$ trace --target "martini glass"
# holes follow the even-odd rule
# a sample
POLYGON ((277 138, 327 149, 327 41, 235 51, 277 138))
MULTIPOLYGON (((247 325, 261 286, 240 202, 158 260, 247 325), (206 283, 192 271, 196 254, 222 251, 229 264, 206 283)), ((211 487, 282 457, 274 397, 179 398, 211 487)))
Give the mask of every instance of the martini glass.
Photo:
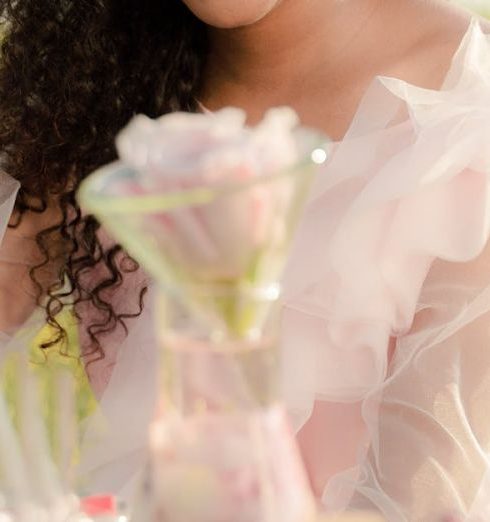
POLYGON ((156 328, 160 346, 160 388, 159 407, 149 433, 150 456, 141 501, 135 515, 146 521, 176 522, 307 522, 315 516, 314 503, 278 388, 277 370, 280 316, 281 277, 295 231, 319 164, 325 161, 328 149, 324 136, 300 127, 294 134, 299 156, 297 162, 280 171, 245 179, 235 178, 214 183, 171 183, 115 162, 95 172, 80 186, 79 199, 85 210, 93 213, 134 258, 152 275, 159 285, 156 328))

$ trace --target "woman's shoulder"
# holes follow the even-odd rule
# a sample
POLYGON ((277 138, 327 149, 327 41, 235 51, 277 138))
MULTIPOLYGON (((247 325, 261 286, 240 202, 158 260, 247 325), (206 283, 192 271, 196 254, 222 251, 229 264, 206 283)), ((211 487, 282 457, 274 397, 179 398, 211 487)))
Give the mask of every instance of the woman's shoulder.
POLYGON ((472 21, 477 19, 484 33, 490 34, 490 22, 448 2, 416 1, 408 11, 401 13, 394 25, 399 25, 400 32, 406 31, 407 25, 413 27, 401 57, 396 60, 390 68, 388 75, 425 88, 438 89, 442 84, 451 65, 454 56, 472 25, 472 21))
POLYGON ((446 2, 446 3, 429 4, 426 15, 429 24, 427 29, 421 33, 420 39, 417 43, 416 49, 433 57, 434 61, 450 61, 471 26, 472 22, 477 21, 484 33, 490 34, 490 22, 484 18, 446 2))

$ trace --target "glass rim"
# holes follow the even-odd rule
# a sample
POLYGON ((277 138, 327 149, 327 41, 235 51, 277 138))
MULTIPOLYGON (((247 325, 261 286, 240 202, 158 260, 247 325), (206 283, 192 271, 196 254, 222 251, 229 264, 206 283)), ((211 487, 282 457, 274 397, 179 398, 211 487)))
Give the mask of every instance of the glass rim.
POLYGON ((274 182, 298 173, 305 168, 322 165, 329 156, 330 142, 327 137, 318 132, 307 129, 315 139, 315 143, 299 160, 287 167, 267 175, 255 176, 251 179, 240 181, 220 181, 208 184, 203 183, 191 188, 183 188, 155 194, 150 193, 120 196, 97 190, 103 181, 108 179, 119 170, 136 171, 138 170, 125 164, 120 160, 116 160, 97 169, 82 181, 78 190, 77 199, 82 207, 91 213, 104 215, 135 214, 149 214, 157 212, 166 212, 186 207, 206 205, 219 198, 243 191, 255 186, 274 182), (325 161, 320 163, 313 160, 312 153, 319 149, 325 152, 325 161))

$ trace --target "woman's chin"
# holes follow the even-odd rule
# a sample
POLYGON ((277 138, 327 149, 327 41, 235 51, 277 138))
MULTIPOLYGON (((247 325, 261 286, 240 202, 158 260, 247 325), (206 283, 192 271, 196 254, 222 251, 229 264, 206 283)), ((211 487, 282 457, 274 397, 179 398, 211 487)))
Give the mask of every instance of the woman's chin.
POLYGON ((220 29, 231 29, 254 24, 269 14, 281 0, 248 0, 241 2, 234 0, 184 0, 184 2, 195 15, 208 25, 220 29))

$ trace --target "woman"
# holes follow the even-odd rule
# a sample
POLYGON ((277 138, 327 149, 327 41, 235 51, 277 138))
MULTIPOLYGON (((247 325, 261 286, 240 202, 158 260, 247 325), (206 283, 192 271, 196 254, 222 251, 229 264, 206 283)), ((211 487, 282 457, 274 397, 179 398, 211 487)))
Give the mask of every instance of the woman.
POLYGON ((236 105, 246 110, 253 124, 269 106, 292 105, 304 123, 322 129, 337 142, 334 154, 318 183, 287 272, 283 355, 285 391, 314 487, 329 508, 362 507, 378 509, 389 521, 427 521, 455 508, 467 516, 488 514, 487 474, 490 431, 484 416, 490 370, 486 316, 490 307, 486 256, 489 159, 487 155, 490 43, 468 15, 443 3, 420 0, 251 0, 239 3, 221 0, 72 2, 1 2, 7 24, 0 81, 0 136, 5 170, 22 184, 0 254, 4 263, 2 329, 12 331, 30 315, 38 297, 42 298, 55 335, 45 348, 64 335, 57 318, 66 301, 75 305, 87 370, 114 432, 113 446, 92 444, 86 466, 96 487, 123 488, 137 464, 151 405, 143 413, 134 393, 150 394, 151 339, 146 332, 152 306, 143 306, 144 277, 116 246, 100 237, 95 219, 81 215, 73 196, 81 178, 113 157, 113 136, 136 111, 155 116, 170 111, 236 105), (8 295, 19 295, 21 276, 33 287, 13 304, 8 295))

